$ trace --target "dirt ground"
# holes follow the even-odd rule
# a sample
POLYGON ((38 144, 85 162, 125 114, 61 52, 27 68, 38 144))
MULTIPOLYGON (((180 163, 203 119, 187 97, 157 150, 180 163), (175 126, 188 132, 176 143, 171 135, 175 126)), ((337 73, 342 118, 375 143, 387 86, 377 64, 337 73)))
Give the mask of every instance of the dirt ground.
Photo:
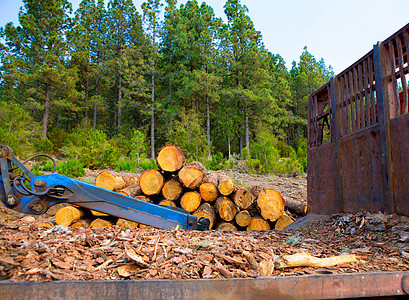
MULTIPOLYGON (((3 221, 0 225, 0 280, 24 281, 79 280, 104 280, 185 279, 240 278, 266 276, 261 266, 269 266, 268 276, 300 276, 321 271, 334 274, 370 271, 409 271, 409 218, 395 215, 386 215, 379 213, 366 213, 334 215, 324 220, 315 221, 293 230, 240 232, 212 231, 165 230, 148 227, 135 229, 128 229, 117 226, 96 229, 55 226, 51 228, 40 227, 39 223, 45 220, 52 221, 57 208, 53 208, 43 216, 35 217, 23 215, 1 207, 0 216, 3 221), (280 264, 286 256, 299 253, 307 253, 317 258, 324 258, 348 254, 354 256, 355 262, 317 268, 310 266, 284 267, 280 264)), ((302 176, 286 178, 244 174, 227 170, 226 173, 238 184, 245 186, 256 184, 281 191, 285 199, 290 198, 306 201, 306 178, 302 176)), ((82 179, 88 181, 95 177, 97 173, 89 171, 82 179)))
MULTIPOLYGON (((227 174, 234 182, 236 184, 246 187, 248 187, 254 184, 263 186, 266 188, 271 188, 280 192, 284 198, 290 198, 306 202, 307 200, 307 181, 306 177, 301 175, 294 177, 284 177, 260 175, 242 173, 231 170, 224 170, 223 172, 227 174)), ((0 223, 2 222, 5 224, 18 220, 25 216, 25 214, 16 212, 5 208, 4 206, 0 201, 0 223)), ((96 177, 102 170, 95 170, 85 169, 86 173, 83 177, 77 179, 88 182, 94 182, 96 177)), ((35 220, 42 220, 51 216, 54 216, 56 212, 62 205, 57 205, 50 208, 46 214, 41 216, 35 216, 35 220)))

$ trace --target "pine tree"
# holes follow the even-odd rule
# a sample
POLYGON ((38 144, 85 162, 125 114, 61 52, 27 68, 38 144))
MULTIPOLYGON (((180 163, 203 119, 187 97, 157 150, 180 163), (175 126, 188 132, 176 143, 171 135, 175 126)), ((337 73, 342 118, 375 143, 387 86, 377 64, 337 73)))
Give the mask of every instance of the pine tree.
POLYGON ((151 50, 152 55, 151 59, 151 130, 150 134, 151 146, 151 160, 155 159, 155 74, 156 66, 157 44, 157 37, 160 30, 159 17, 161 9, 163 5, 160 0, 148 0, 148 2, 144 2, 142 5, 144 20, 146 21, 152 49, 151 50))
POLYGON ((72 108, 71 104, 78 96, 75 89, 76 71, 67 67, 67 59, 69 55, 66 33, 72 23, 68 13, 71 13, 71 4, 66 0, 23 0, 24 5, 19 14, 20 26, 15 27, 9 22, 2 31, 2 35, 6 42, 6 54, 3 62, 4 72, 3 77, 8 87, 19 90, 25 99, 20 101, 34 111, 42 112, 42 137, 46 139, 50 116, 53 108, 67 107, 72 108))

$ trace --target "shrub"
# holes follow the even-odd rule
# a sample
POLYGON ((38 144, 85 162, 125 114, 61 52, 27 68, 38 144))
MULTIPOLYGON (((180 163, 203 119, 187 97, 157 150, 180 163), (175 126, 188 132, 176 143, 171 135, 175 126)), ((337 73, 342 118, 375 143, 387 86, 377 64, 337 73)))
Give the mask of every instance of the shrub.
POLYGON ((119 172, 124 171, 136 173, 139 172, 139 167, 138 162, 127 157, 121 157, 116 163, 115 167, 115 171, 119 172))
POLYGON ((71 159, 57 164, 57 169, 59 174, 70 177, 80 177, 85 175, 85 172, 82 164, 79 160, 75 160, 71 159))
POLYGON ((219 152, 218 152, 213 155, 211 160, 206 160, 204 164, 207 170, 221 170, 227 168, 232 168, 234 164, 234 162, 229 162, 223 155, 223 153, 219 152))
POLYGON ((157 160, 143 159, 139 162, 139 166, 142 172, 149 169, 157 169, 158 167, 156 161, 157 160))
POLYGON ((13 150, 14 154, 22 157, 26 157, 35 153, 35 148, 32 141, 40 136, 40 129, 37 123, 35 123, 30 115, 21 108, 21 106, 15 103, 11 103, 1 102, 0 119, 0 143, 8 145, 13 150))
POLYGON ((65 140, 64 147, 61 149, 61 153, 71 159, 79 159, 83 166, 91 168, 113 166, 115 166, 117 160, 121 155, 119 150, 110 144, 105 135, 102 131, 93 129, 79 129, 69 134, 65 140))

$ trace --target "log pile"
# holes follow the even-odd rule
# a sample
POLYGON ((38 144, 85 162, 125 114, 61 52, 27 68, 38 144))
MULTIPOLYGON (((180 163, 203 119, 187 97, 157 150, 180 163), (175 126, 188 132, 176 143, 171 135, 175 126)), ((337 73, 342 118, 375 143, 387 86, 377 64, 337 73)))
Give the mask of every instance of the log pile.
MULTIPOLYGON (((172 145, 167 145, 161 149, 157 157, 157 164, 160 169, 149 169, 139 175, 135 174, 111 172, 103 172, 98 175, 94 185, 145 201, 161 205, 179 207, 198 217, 207 217, 210 221, 210 228, 214 229, 235 231, 240 230, 267 230, 274 229, 281 230, 293 222, 291 215, 284 210, 288 209, 301 215, 305 214, 306 208, 305 204, 292 200, 288 208, 282 195, 277 191, 256 185, 246 188, 234 184, 232 179, 221 172, 209 171, 199 162, 185 163, 185 158, 181 149, 172 145)), ((94 211, 90 214, 77 207, 68 206, 61 209, 57 212, 55 220, 58 225, 97 228, 116 225, 133 228, 146 226, 122 219, 116 219, 110 216, 94 211)))

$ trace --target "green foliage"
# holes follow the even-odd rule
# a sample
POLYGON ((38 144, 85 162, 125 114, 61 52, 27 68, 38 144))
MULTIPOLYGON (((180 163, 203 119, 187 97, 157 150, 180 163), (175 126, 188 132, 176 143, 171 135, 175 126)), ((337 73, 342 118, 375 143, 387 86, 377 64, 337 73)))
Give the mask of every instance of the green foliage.
POLYGON ((78 129, 68 135, 65 141, 64 146, 61 151, 61 153, 70 159, 78 159, 83 166, 90 168, 113 166, 117 160, 121 155, 120 150, 111 145, 102 131, 93 129, 78 129))
POLYGON ((59 174, 69 177, 80 177, 85 175, 85 170, 84 172, 83 164, 78 160, 74 159, 70 159, 63 162, 57 164, 57 170, 59 174))
POLYGON ((130 158, 136 160, 139 165, 141 158, 146 158, 148 155, 148 146, 146 134, 138 130, 134 129, 133 131, 133 135, 131 139, 131 145, 130 158))
POLYGON ((53 154, 54 152, 54 144, 47 138, 43 138, 39 137, 35 139, 34 140, 34 146, 36 150, 37 153, 49 154, 53 154))
POLYGON ((26 157, 35 153, 35 149, 33 141, 39 134, 39 128, 38 124, 34 123, 32 117, 16 103, 0 102, 1 107, 0 114, 0 143, 8 145, 13 151, 15 155, 26 157))
POLYGON ((127 157, 122 157, 116 162, 115 167, 115 171, 119 172, 123 171, 135 173, 139 172, 139 165, 137 161, 129 158, 127 157))
POLYGON ((48 172, 52 172, 53 170, 54 165, 53 162, 48 160, 46 163, 41 166, 41 170, 48 172))
POLYGON ((205 161, 207 156, 208 150, 206 136, 204 130, 200 125, 198 114, 191 109, 187 114, 182 112, 180 116, 182 118, 174 123, 173 131, 169 132, 169 139, 171 143, 183 149, 185 157, 187 161, 205 161))
POLYGON ((156 161, 157 160, 145 159, 144 159, 139 162, 139 166, 142 172, 149 169, 158 169, 158 167, 156 161))
POLYGON ((234 166, 234 162, 230 161, 230 163, 224 156, 222 152, 218 152, 213 155, 211 160, 206 160, 204 164, 207 170, 220 170, 228 168, 232 168, 234 166))

